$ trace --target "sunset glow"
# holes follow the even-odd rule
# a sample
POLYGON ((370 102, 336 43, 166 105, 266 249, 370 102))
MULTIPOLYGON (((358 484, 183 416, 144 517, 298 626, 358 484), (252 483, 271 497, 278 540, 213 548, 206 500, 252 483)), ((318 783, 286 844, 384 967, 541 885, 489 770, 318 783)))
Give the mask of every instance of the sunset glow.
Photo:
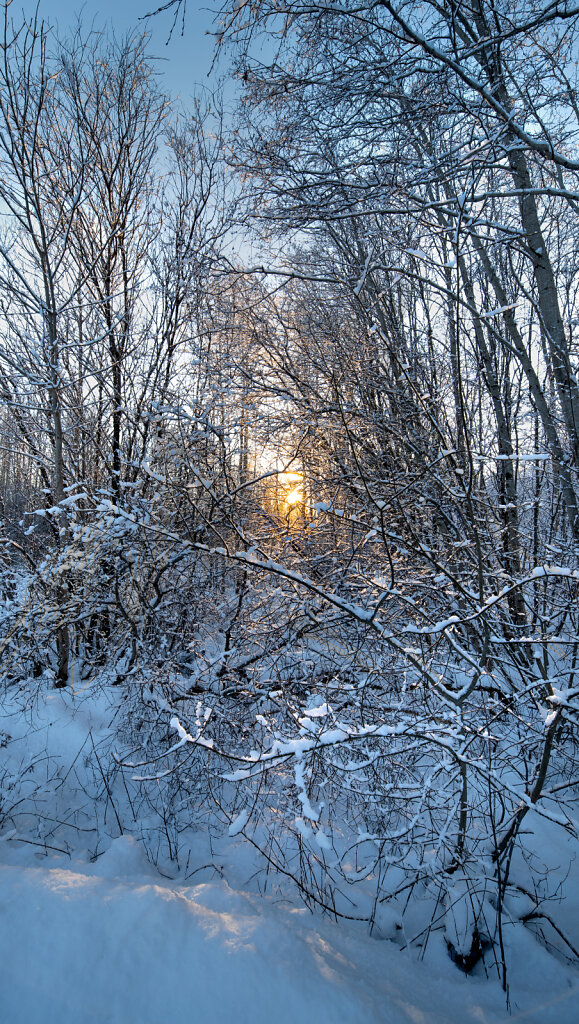
POLYGON ((288 493, 285 499, 286 503, 291 506, 300 503, 304 501, 304 495, 302 490, 298 488, 294 488, 293 490, 288 493))

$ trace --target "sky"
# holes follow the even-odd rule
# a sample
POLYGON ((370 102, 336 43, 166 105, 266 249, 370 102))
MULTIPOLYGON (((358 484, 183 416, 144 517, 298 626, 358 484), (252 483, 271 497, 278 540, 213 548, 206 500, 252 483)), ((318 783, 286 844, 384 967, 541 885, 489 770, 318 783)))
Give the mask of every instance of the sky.
MULTIPOLYGON (((184 30, 180 16, 169 40, 174 15, 171 10, 145 20, 138 20, 160 6, 163 0, 79 0, 39 0, 39 14, 47 23, 57 26, 61 34, 76 24, 77 16, 82 11, 82 22, 87 27, 94 23, 96 29, 112 25, 120 35, 136 27, 151 33, 150 51, 159 61, 159 70, 162 74, 161 87, 176 96, 181 96, 184 103, 202 86, 209 89, 217 77, 215 72, 209 77, 214 51, 214 39, 206 33, 212 31, 213 15, 209 7, 211 0, 188 0, 184 30)), ((14 19, 18 21, 18 14, 21 9, 30 17, 36 6, 35 0, 14 0, 12 11, 14 19)))

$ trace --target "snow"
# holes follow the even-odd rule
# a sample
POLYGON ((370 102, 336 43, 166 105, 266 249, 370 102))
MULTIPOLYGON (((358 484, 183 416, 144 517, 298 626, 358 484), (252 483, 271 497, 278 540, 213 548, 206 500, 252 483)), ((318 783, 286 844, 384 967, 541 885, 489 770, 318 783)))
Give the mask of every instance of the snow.
POLYGON ((230 837, 234 837, 242 832, 249 820, 249 810, 244 808, 231 823, 228 829, 228 834, 230 837))
MULTIPOLYGON (((172 884, 152 874, 135 840, 123 835, 96 864, 0 864, 0 905, 3 911, 0 938, 1 1021, 11 1024, 159 1024, 178 1020, 186 1024, 270 1024, 294 1024, 298 1020, 336 1024, 477 1024, 522 1019, 531 1024, 571 1024, 576 1018, 576 992, 563 978, 536 980, 535 999, 509 1018, 495 989, 489 994, 485 980, 462 976, 441 951, 437 969, 404 955, 394 942, 374 940, 350 928, 321 920, 302 909, 272 906, 261 898, 232 890, 226 883, 172 884)), ((530 946, 530 971, 541 967, 530 946)))
POLYGON ((473 453, 473 457, 480 461, 493 461, 497 462, 502 461, 521 462, 530 461, 528 462, 547 461, 552 457, 547 453, 543 452, 519 453, 514 452, 512 455, 486 455, 479 453, 473 453))
POLYGON ((513 303, 492 309, 480 314, 481 319, 484 318, 492 318, 496 316, 500 315, 506 312, 516 309, 518 303, 513 303))
POLYGON ((225 884, 171 885, 135 873, 134 843, 124 837, 117 839, 103 859, 100 876, 83 865, 48 867, 0 866, 0 900, 3 922, 0 938, 0 980, 3 1022, 17 1024, 158 1024, 168 1021, 252 1024, 294 1024, 298 1020, 358 1024, 376 1022, 399 1024, 433 1021, 479 1022, 488 1019, 477 1002, 477 986, 459 983, 457 1006, 449 1013, 445 980, 422 968, 420 981, 416 976, 416 965, 385 945, 349 936, 327 922, 320 924, 304 911, 264 908, 258 900, 230 890, 225 884))
MULTIPOLYGON (((248 803, 209 840, 197 827, 190 832, 191 860, 178 866, 162 856, 152 865, 145 818, 135 821, 123 787, 132 780, 132 771, 110 783, 108 814, 97 802, 104 789, 90 753, 96 749, 107 771, 106 750, 122 690, 90 688, 78 692, 42 690, 24 707, 6 697, 0 716, 4 796, 23 801, 0 829, 0 1024, 213 1024, 294 1024, 297 1020, 334 1024, 491 1024, 521 1019, 530 1024, 575 1024, 579 976, 574 968, 553 956, 517 921, 526 908, 515 907, 505 933, 513 1017, 509 1017, 493 958, 467 977, 450 959, 446 943, 467 952, 472 922, 472 900, 485 896, 463 876, 454 878, 446 930, 433 930, 426 952, 411 941, 425 918, 410 909, 402 917, 399 904, 377 903, 371 929, 363 920, 338 920, 305 909, 292 885, 262 883, 253 850, 246 839, 255 833, 248 803)), ((275 738, 277 749, 292 758, 291 768, 302 816, 294 817, 296 840, 317 849, 321 859, 335 857, 335 835, 321 822, 323 804, 313 805, 304 761, 310 749, 342 742, 346 733, 340 722, 323 727, 333 709, 313 693, 307 703, 309 719, 320 731, 298 741, 275 738)), ((553 851, 546 875, 564 878, 574 857, 574 840, 565 833, 553 833, 551 824, 535 815, 543 857, 553 851)), ((192 735, 174 715, 170 734, 178 736, 171 749, 186 754, 198 744, 209 713, 199 705, 192 735)), ((579 914, 577 886, 568 886, 569 898, 552 912, 566 933, 575 936, 579 914)), ((404 727, 382 725, 360 729, 361 735, 389 735, 404 727)), ((350 866, 354 882, 368 874, 362 860, 350 866)), ((376 846, 376 836, 359 834, 360 852, 364 843, 376 846)))
POLYGON ((310 802, 306 789, 306 782, 301 758, 296 758, 295 763, 295 782, 297 791, 298 799, 302 805, 304 816, 314 822, 318 822, 319 818, 319 811, 314 808, 310 802))

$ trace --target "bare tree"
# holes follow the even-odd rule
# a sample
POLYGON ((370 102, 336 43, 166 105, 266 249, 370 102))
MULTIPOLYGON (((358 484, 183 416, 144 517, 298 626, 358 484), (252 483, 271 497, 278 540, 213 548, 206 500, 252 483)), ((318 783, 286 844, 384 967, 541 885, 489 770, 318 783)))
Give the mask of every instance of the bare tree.
MULTIPOLYGON (((353 775, 367 799, 362 817, 365 830, 384 813, 378 833, 391 859, 421 849, 411 886, 435 877, 448 905, 474 906, 473 894, 493 876, 498 942, 514 844, 530 808, 549 817, 546 779, 573 776, 574 750, 561 739, 564 719, 573 728, 575 710, 561 701, 552 674, 574 694, 576 666, 553 653, 553 638, 576 646, 577 398, 573 304, 577 125, 573 62, 577 14, 568 4, 373 4, 355 8, 266 2, 224 8, 225 35, 238 43, 236 69, 246 88, 232 161, 252 183, 249 206, 256 228, 254 273, 263 281, 260 331, 264 370, 251 376, 252 387, 304 436, 305 475, 319 466, 308 533, 274 562, 265 536, 217 546, 211 551, 246 572, 269 573, 315 608, 316 630, 340 624, 343 656, 387 650, 392 661, 373 691, 350 703, 314 674, 311 682, 332 725, 318 725, 287 682, 287 701, 273 714, 260 751, 247 754, 234 742, 213 748, 239 760, 239 782, 295 770, 296 800, 313 812, 299 833, 320 871, 297 879, 310 898, 335 907, 324 852, 313 795, 334 784, 335 805, 359 811, 349 800, 353 775), (252 57, 252 39, 268 27, 280 33, 281 47, 269 67, 252 57), (528 715, 524 738, 512 743, 514 724, 528 715), (553 549, 563 564, 550 564, 553 549)), ((463 967, 481 954, 482 902, 463 936, 448 939, 463 967)), ((181 740, 203 747, 208 729, 181 731, 181 740)), ((291 830, 296 801, 288 804, 286 825, 291 830)), ((376 899, 396 898, 386 885, 376 899)))

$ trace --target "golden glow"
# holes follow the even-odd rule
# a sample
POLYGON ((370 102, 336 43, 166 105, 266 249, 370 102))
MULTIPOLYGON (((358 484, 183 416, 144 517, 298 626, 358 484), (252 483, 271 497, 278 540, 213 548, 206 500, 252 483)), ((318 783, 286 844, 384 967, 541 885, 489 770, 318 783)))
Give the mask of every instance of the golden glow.
POLYGON ((274 471, 270 471, 270 478, 266 483, 267 506, 285 522, 283 528, 299 528, 309 513, 308 490, 304 473, 292 468, 292 461, 295 465, 297 459, 292 459, 283 469, 279 465, 279 456, 277 466, 274 471))
POLYGON ((302 490, 296 487, 287 494, 285 498, 286 503, 290 506, 300 503, 304 502, 304 494, 302 490))

